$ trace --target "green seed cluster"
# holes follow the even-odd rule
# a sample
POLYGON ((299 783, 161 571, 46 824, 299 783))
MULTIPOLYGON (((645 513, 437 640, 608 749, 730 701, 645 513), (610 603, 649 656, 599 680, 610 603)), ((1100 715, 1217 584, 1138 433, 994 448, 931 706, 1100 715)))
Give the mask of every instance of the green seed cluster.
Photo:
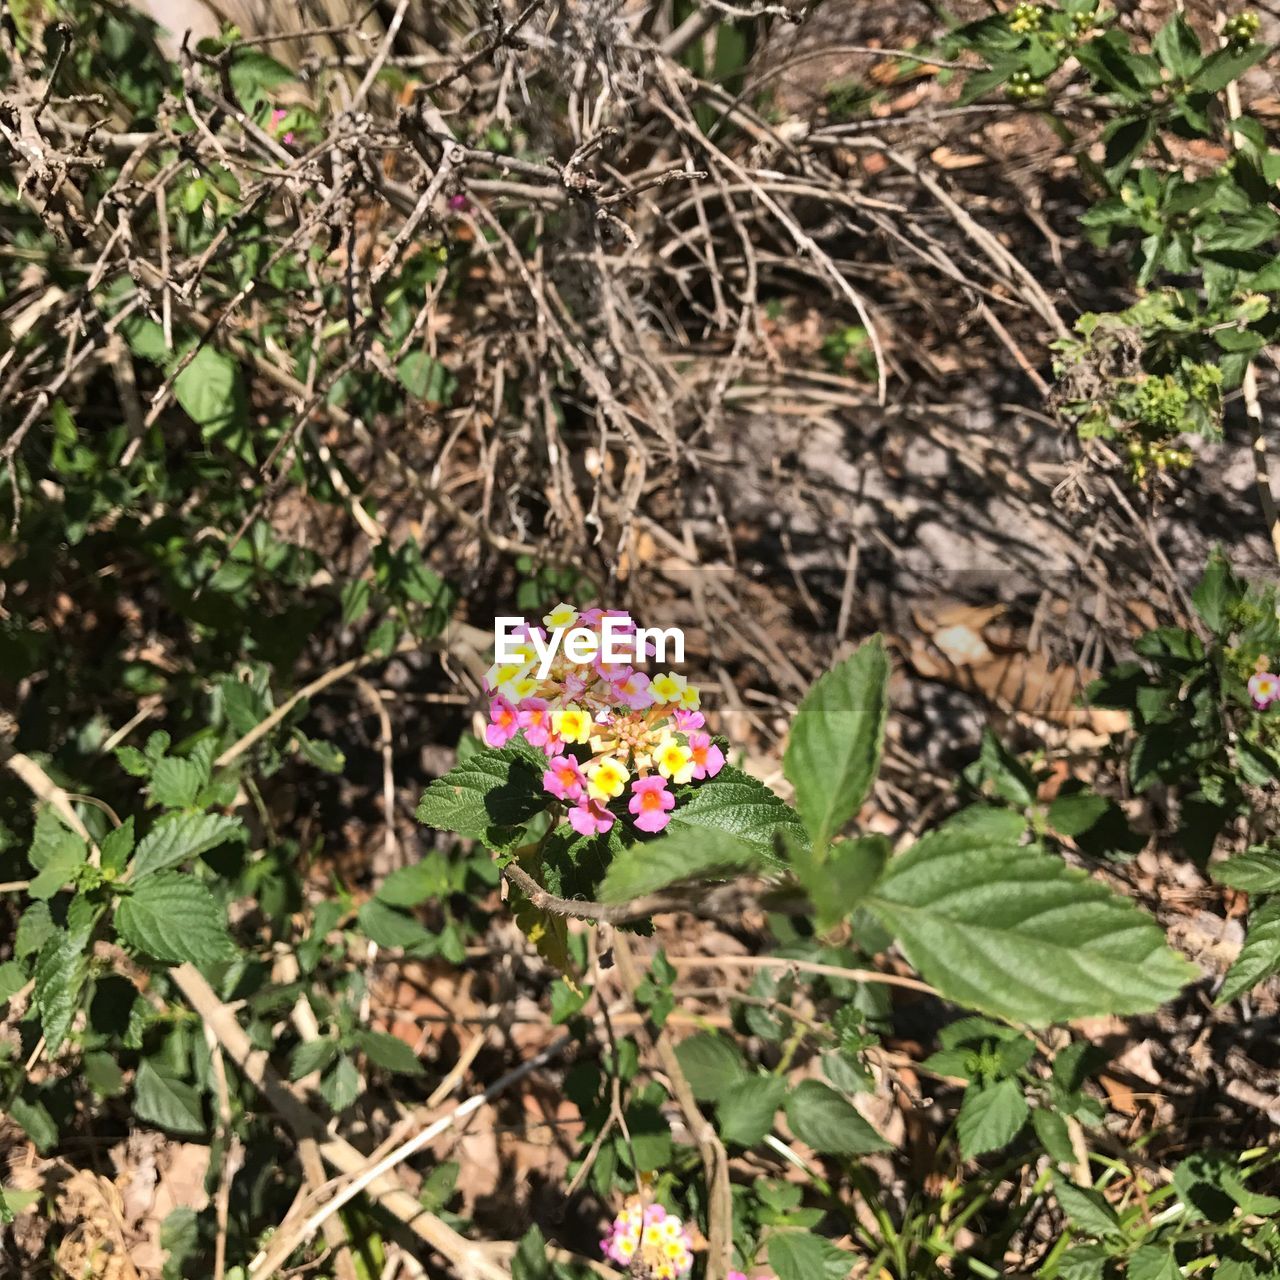
POLYGON ((1009 24, 1011 31, 1022 34, 1038 31, 1043 23, 1044 11, 1041 6, 1029 3, 1019 3, 1012 12, 1009 24))
POLYGON ((1130 473, 1135 481, 1143 481, 1151 471, 1187 470, 1191 467, 1194 459, 1190 449, 1169 447, 1156 442, 1134 439, 1129 442, 1126 449, 1130 473))
POLYGON ((1223 36, 1234 46, 1242 46, 1250 44, 1257 36, 1260 28, 1260 19, 1257 13, 1250 11, 1244 11, 1229 18, 1223 27, 1223 36))
POLYGON ((1011 74, 1005 88, 1007 96, 1014 101, 1020 101, 1045 97, 1046 92, 1045 85, 1039 81, 1028 71, 1018 71, 1011 74))

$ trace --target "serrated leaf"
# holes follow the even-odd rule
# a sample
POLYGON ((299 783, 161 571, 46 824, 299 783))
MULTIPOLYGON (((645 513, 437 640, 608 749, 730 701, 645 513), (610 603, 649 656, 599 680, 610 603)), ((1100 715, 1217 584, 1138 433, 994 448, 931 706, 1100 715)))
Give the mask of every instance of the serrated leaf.
POLYGON ((1280 897, 1269 899, 1251 913, 1244 943, 1239 954, 1229 969, 1215 1003, 1221 1005, 1250 990, 1260 982, 1280 971, 1280 897))
POLYGON ((447 774, 431 783, 424 792, 417 810, 417 819, 424 824, 483 842, 490 828, 516 827, 547 807, 549 798, 541 785, 546 757, 521 741, 499 750, 487 749, 474 753, 447 774))
POLYGON ((134 1114, 144 1122, 177 1134, 192 1136, 203 1135, 206 1131, 200 1096, 192 1086, 172 1075, 149 1059, 140 1064, 134 1080, 134 1114))
POLYGON ((197 796, 206 779, 198 765, 190 760, 170 757, 160 760, 153 769, 148 791, 153 801, 167 808, 176 809, 187 808, 194 804, 197 796))
POLYGON ((794 845, 807 843, 808 837, 801 820, 792 808, 763 783, 731 766, 725 766, 715 778, 696 784, 672 813, 668 833, 707 830, 732 835, 755 848, 763 861, 781 866, 775 851, 780 839, 794 845))
POLYGON ((747 1067, 741 1052, 734 1042, 714 1032, 699 1032, 680 1042, 676 1047, 676 1055, 695 1097, 700 1101, 715 1101, 731 1086, 747 1076, 747 1067))
POLYGON ((320 1093, 334 1112, 341 1112, 351 1105, 359 1093, 361 1085, 360 1075, 351 1059, 344 1055, 324 1077, 320 1085, 320 1093))
POLYGON ((1036 1025, 1084 1016, 1146 1011, 1173 997, 1198 971, 1168 947, 1157 924, 1123 897, 1039 849, 1016 846, 1023 821, 1001 811, 969 809, 893 860, 867 905, 896 934, 909 960, 945 997, 966 1006, 1036 1025))
POLYGON ((144 778, 149 777, 151 766, 145 754, 131 746, 126 745, 117 748, 115 754, 118 762, 125 771, 135 777, 144 778))
POLYGON ((792 724, 784 757, 784 773, 795 789, 796 806, 815 846, 821 851, 864 803, 879 768, 887 711, 888 660, 880 636, 868 640, 850 657, 819 678, 806 695, 792 724))
POLYGON ((381 947, 409 950, 433 943, 434 937, 419 921, 375 899, 371 899, 362 904, 358 912, 358 924, 364 935, 381 947))
MULTIPOLYGON (((1126 1273, 1127 1280, 1181 1280, 1182 1272, 1177 1262, 1172 1246, 1143 1245, 1136 1249, 1130 1257, 1126 1273)), ((1222 1277, 1222 1269, 1218 1267, 1215 1271, 1215 1280, 1222 1277)))
POLYGON ((111 1053, 100 1051, 93 1051, 85 1054, 81 1063, 81 1072, 95 1093, 101 1098, 110 1098, 118 1096, 124 1091, 124 1073, 111 1053))
POLYGON ((1197 92, 1217 93, 1267 55, 1268 45, 1258 41, 1241 49, 1231 46, 1219 50, 1209 56, 1191 79, 1191 88, 1197 92))
POLYGON ((816 1080, 805 1080, 798 1085, 787 1098, 785 1106, 788 1124, 796 1137, 822 1154, 858 1156, 888 1149, 889 1145, 856 1108, 832 1089, 816 1080))
POLYGON ((1182 14, 1178 13, 1172 16, 1153 37, 1152 46, 1163 65, 1171 71, 1175 77, 1185 80, 1193 74, 1201 62, 1202 52, 1199 39, 1182 14))
POLYGON ((1280 892, 1280 850, 1257 846, 1241 854, 1210 866, 1210 873, 1214 880, 1236 889, 1252 893, 1267 893, 1280 892))
POLYGON ((14 954, 16 958, 21 959, 40 951, 46 940, 55 930, 50 909, 45 901, 36 901, 29 906, 19 919, 14 941, 14 954))
POLYGON ((123 870, 134 847, 135 841, 133 816, 128 816, 121 825, 108 833, 100 842, 101 866, 103 870, 118 873, 123 870))
POLYGON ((50 852, 42 868, 29 885, 27 892, 33 899, 46 900, 51 898, 64 887, 87 860, 88 852, 85 841, 67 831, 68 839, 60 841, 50 852))
POLYGON ((138 882, 130 894, 120 899, 116 908, 115 922, 121 937, 132 946, 159 960, 170 963, 189 962, 198 966, 214 964, 235 954, 227 931, 225 913, 206 886, 192 875, 170 871, 160 871, 138 882))
POLYGON ((774 1118, 786 1094, 786 1080, 777 1076, 757 1075, 745 1077, 731 1084, 720 1094, 717 1104, 717 1127, 723 1141, 749 1148, 758 1144, 773 1127, 774 1118))
POLYGON ((33 996, 49 1056, 55 1056, 65 1040, 78 1007, 80 996, 88 970, 87 938, 59 929, 47 939, 41 949, 35 966, 33 996))
POLYGON ((806 1231, 786 1230, 770 1235, 767 1242, 767 1253, 769 1265, 779 1280, 847 1280, 854 1263, 854 1257, 820 1236, 806 1231))
POLYGON ((813 905, 819 930, 824 931, 838 923, 860 906, 887 866, 891 853, 891 845, 883 835, 871 834, 856 839, 838 842, 827 849, 824 857, 815 849, 789 849, 789 860, 796 877, 805 888, 813 905))
POLYGON ((759 849, 726 832, 684 829, 654 840, 630 845, 617 854, 600 887, 600 899, 606 903, 620 903, 690 880, 710 878, 724 879, 755 869, 760 863, 759 849))
POLYGON ((58 1144, 59 1130, 48 1110, 38 1096, 25 1096, 21 1094, 12 1099, 8 1111, 9 1116, 26 1132, 41 1154, 46 1154, 58 1144))
POLYGON ((297 1081, 316 1071, 324 1071, 337 1056, 339 1045, 337 1038, 332 1036, 324 1036, 310 1041, 302 1041, 295 1047, 290 1056, 289 1072, 291 1080, 297 1081))
POLYGON ((1057 1163, 1073 1163, 1076 1157, 1065 1118, 1056 1112, 1042 1107, 1037 1107, 1032 1113, 1032 1121, 1036 1136, 1051 1159, 1057 1163))
POLYGON ((1006 1079, 986 1087, 971 1086, 966 1091, 957 1119, 957 1132, 962 1156, 968 1160, 1003 1147, 1013 1139, 1026 1122, 1029 1111, 1020 1083, 1013 1079, 1006 1079))
POLYGON ((1075 1227, 1084 1234, 1099 1237, 1106 1237, 1123 1231, 1115 1211, 1099 1192, 1091 1188, 1078 1187, 1064 1179, 1058 1178, 1055 1182, 1055 1194, 1064 1212, 1075 1227))
POLYGON ((243 836, 244 828, 239 819, 226 815, 208 813, 170 815, 160 818, 139 843, 132 862, 131 873, 135 882, 156 872, 165 870, 213 849, 235 836, 243 836))
POLYGON ((373 1031, 359 1031, 354 1038, 354 1043, 375 1064, 394 1073, 408 1075, 420 1075, 424 1073, 424 1069, 418 1057, 407 1043, 392 1035, 373 1031))

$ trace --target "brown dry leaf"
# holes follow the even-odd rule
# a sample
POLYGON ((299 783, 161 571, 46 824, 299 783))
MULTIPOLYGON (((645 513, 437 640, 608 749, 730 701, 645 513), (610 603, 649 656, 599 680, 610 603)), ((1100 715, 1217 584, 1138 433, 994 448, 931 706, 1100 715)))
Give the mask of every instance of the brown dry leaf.
POLYGON ((1066 664, 1054 666, 1044 653, 1030 653, 1010 645, 1010 637, 995 624, 1003 606, 978 607, 962 604, 947 604, 927 611, 914 609, 913 619, 926 638, 910 641, 905 656, 920 676, 953 684, 979 695, 1006 713, 1025 716, 1071 729, 1086 729, 1104 738, 1128 726, 1126 713, 1078 706, 1080 692, 1098 673, 1066 664))
POLYGON ((58 1218, 68 1229, 58 1246, 55 1259, 57 1265, 70 1280, 142 1280, 131 1259, 123 1217, 123 1201, 116 1185, 101 1175, 82 1169, 70 1177, 59 1193, 56 1211, 58 1218))
POLYGON ((1107 1094, 1111 1104, 1114 1108, 1124 1114, 1131 1115, 1138 1114, 1139 1108, 1133 1090, 1122 1082, 1102 1073, 1098 1078, 1107 1094))

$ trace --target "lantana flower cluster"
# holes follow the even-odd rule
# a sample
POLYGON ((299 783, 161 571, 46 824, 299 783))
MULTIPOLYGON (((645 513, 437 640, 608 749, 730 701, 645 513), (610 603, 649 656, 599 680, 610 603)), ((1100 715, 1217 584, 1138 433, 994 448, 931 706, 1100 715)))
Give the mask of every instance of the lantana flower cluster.
POLYGON ((580 646, 574 658, 565 651, 572 646, 558 646, 545 675, 528 624, 516 634, 516 661, 491 667, 486 682, 491 697, 485 742, 498 749, 519 733, 550 757, 542 780, 547 793, 568 805, 568 823, 582 836, 609 832, 617 818, 610 806, 625 807, 636 830, 657 834, 667 826, 678 801, 670 788, 716 776, 724 766, 724 755, 706 730, 698 691, 680 674, 668 670, 652 677, 632 663, 606 660, 602 628, 607 617, 616 636, 635 637, 635 625, 628 613, 594 608, 579 612, 569 604, 558 604, 535 630, 544 643, 550 633, 581 629, 595 637, 595 645, 580 646))
POLYGON ((642 1207, 634 1203, 618 1213, 601 1242, 601 1248, 607 1259, 629 1269, 638 1253, 646 1268, 644 1274, 653 1276, 657 1280, 680 1280, 690 1274, 694 1261, 692 1237, 680 1218, 670 1213, 659 1203, 642 1207))

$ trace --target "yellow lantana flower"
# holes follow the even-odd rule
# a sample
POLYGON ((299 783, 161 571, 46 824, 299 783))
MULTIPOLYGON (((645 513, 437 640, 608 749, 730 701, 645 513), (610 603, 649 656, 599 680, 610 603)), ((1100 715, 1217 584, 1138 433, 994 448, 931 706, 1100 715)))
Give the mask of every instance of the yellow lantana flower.
POLYGON ((565 742, 579 744, 586 743, 593 733, 594 726, 591 716, 580 706, 571 703, 554 711, 552 721, 555 734, 565 742))
POLYGON ((610 756, 595 762, 586 769, 589 779, 588 792, 591 797, 603 804, 621 795, 630 777, 629 770, 617 760, 610 756))
POLYGON ((695 766, 694 758, 690 749, 672 736, 660 742, 654 757, 658 771, 676 785, 683 785, 691 780, 695 766))
POLYGON ((654 678, 650 683, 649 690, 657 702, 665 704, 682 702, 688 688, 688 681, 684 676, 671 672, 666 672, 654 678))

